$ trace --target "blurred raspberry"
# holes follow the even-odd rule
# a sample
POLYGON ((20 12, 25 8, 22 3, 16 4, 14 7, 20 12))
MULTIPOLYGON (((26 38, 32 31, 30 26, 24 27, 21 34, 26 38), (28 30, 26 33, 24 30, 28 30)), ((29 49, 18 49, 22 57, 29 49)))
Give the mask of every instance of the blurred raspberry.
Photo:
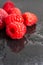
POLYGON ((9 10, 9 14, 14 14, 21 15, 22 14, 20 9, 15 7, 16 8, 12 8, 9 10))
POLYGON ((27 26, 31 26, 37 23, 38 19, 36 15, 34 13, 28 12, 24 12, 26 13, 23 13, 24 22, 26 25, 27 26))
POLYGON ((10 1, 5 2, 3 6, 3 8, 8 14, 9 12, 9 10, 14 7, 15 7, 14 3, 13 2, 9 0, 10 1))
POLYGON ((5 21, 6 25, 10 24, 12 21, 14 24, 15 20, 16 22, 20 22, 23 23, 24 21, 23 17, 20 15, 15 14, 12 14, 8 15, 5 19, 5 21))
POLYGON ((6 34, 12 39, 19 39, 23 38, 24 34, 25 36, 26 31, 26 27, 23 23, 17 22, 13 23, 10 23, 6 28, 6 34))
POLYGON ((3 29, 5 25, 4 20, 8 15, 8 13, 4 10, 1 8, 0 9, 0 29, 3 29))

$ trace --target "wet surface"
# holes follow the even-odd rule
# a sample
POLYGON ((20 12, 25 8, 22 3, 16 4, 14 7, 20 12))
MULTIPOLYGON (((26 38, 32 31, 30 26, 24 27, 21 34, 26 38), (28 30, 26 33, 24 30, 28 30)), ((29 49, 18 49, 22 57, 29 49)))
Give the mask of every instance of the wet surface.
MULTIPOLYGON (((13 0, 11 1, 15 2, 16 6, 20 8, 22 11, 23 12, 28 11, 33 12, 37 15, 39 20, 37 24, 32 26, 33 27, 27 27, 28 30, 27 33, 23 39, 19 40, 12 40, 6 36, 5 32, 4 34, 5 31, 4 30, 0 31, 0 65, 43 65, 43 0, 13 0)), ((3 2, 7 0, 0 0, 0 4, 1 6, 0 7, 2 7, 2 4, 5 3, 3 2)))

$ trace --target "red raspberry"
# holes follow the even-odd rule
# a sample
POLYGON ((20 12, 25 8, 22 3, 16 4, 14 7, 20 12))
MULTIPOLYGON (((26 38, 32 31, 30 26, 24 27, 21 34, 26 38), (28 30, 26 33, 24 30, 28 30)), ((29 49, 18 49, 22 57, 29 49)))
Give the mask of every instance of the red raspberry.
POLYGON ((5 18, 5 22, 6 24, 7 25, 12 22, 14 23, 15 21, 18 22, 24 22, 24 20, 22 16, 20 15, 15 14, 11 14, 9 15, 5 18))
POLYGON ((36 24, 36 23, 38 20, 37 16, 35 14, 28 12, 26 12, 23 14, 24 22, 27 26, 31 26, 35 24, 36 24))
POLYGON ((19 39, 23 38, 24 34, 25 36, 26 31, 26 27, 23 23, 17 22, 13 23, 10 23, 6 28, 6 34, 13 39, 19 39))
POLYGON ((21 15, 22 14, 20 10, 21 9, 14 7, 16 8, 12 8, 9 10, 9 14, 14 14, 21 15))
POLYGON ((13 8, 15 6, 13 2, 9 1, 5 2, 5 4, 3 5, 3 9, 7 11, 9 14, 9 9, 13 8))
POLYGON ((0 29, 3 29, 5 24, 4 21, 4 20, 8 15, 6 11, 1 8, 0 9, 0 29))

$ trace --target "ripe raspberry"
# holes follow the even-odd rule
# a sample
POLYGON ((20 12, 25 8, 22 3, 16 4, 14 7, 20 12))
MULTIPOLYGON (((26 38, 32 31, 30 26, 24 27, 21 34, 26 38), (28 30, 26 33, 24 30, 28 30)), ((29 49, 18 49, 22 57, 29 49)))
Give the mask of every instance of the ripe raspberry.
POLYGON ((26 31, 26 27, 23 23, 17 22, 13 23, 10 23, 6 28, 6 34, 13 39, 19 39, 23 38, 24 34, 25 36, 26 31))
POLYGON ((8 15, 6 11, 1 8, 0 9, 0 29, 3 29, 5 24, 4 21, 4 20, 8 15))
POLYGON ((36 23, 38 20, 37 16, 35 14, 28 12, 26 12, 23 14, 24 22, 27 26, 31 26, 35 24, 36 24, 36 23))
POLYGON ((22 16, 20 15, 15 14, 11 14, 9 15, 5 18, 5 22, 6 24, 7 25, 12 22, 14 23, 15 21, 18 22, 24 22, 24 20, 22 16))
POLYGON ((12 8, 9 10, 9 14, 14 14, 21 15, 22 14, 20 10, 21 9, 14 7, 16 8, 12 8))
POLYGON ((3 5, 3 9, 7 11, 6 12, 10 13, 9 12, 9 9, 13 8, 15 6, 13 2, 9 1, 5 2, 5 4, 3 5))

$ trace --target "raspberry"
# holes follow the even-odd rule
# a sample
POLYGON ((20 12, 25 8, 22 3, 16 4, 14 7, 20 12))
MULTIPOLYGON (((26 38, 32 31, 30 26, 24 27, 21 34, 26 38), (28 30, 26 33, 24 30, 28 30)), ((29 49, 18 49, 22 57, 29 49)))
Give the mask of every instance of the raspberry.
POLYGON ((7 11, 6 12, 10 13, 9 12, 9 9, 13 8, 15 6, 13 2, 9 1, 5 2, 5 4, 3 5, 3 9, 7 11))
POLYGON ((6 11, 1 8, 0 9, 0 29, 3 29, 5 24, 4 25, 4 20, 8 15, 6 11))
POLYGON ((21 15, 22 14, 20 10, 21 9, 14 7, 16 8, 12 8, 9 10, 9 14, 14 14, 21 15))
POLYGON ((11 14, 9 15, 5 18, 5 22, 6 24, 7 25, 12 22, 14 23, 15 21, 18 22, 24 22, 24 20, 22 16, 20 15, 15 14, 11 14))
POLYGON ((36 24, 36 23, 38 20, 37 16, 35 14, 28 12, 26 12, 23 14, 24 22, 26 25, 27 26, 31 26, 35 24, 36 24))
POLYGON ((25 36, 26 31, 26 27, 23 23, 17 22, 13 23, 10 23, 6 28, 6 33, 10 38, 15 39, 19 39, 23 38, 24 34, 25 36))

